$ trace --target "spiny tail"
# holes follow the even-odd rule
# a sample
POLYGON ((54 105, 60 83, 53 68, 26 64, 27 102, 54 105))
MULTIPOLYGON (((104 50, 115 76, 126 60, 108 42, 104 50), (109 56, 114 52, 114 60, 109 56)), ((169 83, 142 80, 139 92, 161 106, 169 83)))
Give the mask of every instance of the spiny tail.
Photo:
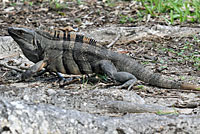
POLYGON ((187 83, 177 82, 170 80, 169 80, 165 78, 160 74, 158 73, 154 73, 146 68, 142 65, 137 62, 138 61, 133 60, 129 61, 128 65, 131 69, 131 71, 129 70, 128 72, 132 73, 134 75, 139 79, 145 82, 150 84, 151 85, 164 88, 175 89, 179 89, 196 90, 200 90, 200 86, 198 86, 191 84, 187 83))

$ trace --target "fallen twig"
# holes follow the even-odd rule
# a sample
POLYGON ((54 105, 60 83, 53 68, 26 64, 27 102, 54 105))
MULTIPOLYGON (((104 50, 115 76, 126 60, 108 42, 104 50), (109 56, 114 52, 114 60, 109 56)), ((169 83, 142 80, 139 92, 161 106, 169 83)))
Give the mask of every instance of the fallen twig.
POLYGON ((120 45, 123 44, 127 45, 128 44, 133 43, 138 44, 139 41, 134 40, 136 39, 132 39, 130 40, 124 41, 120 43, 120 45))
POLYGON ((119 35, 115 38, 115 40, 110 43, 111 44, 107 45, 107 48, 109 48, 115 44, 119 39, 121 36, 121 34, 117 34, 119 35))
POLYGON ((21 73, 25 72, 21 70, 7 65, 0 63, 0 66, 2 66, 9 69, 14 70, 21 73))
POLYGON ((65 87, 63 86, 69 85, 78 81, 80 81, 80 78, 78 78, 73 80, 72 80, 61 85, 59 85, 60 88, 65 87))
POLYGON ((15 54, 11 54, 5 55, 6 54, 2 55, 4 54, 0 55, 0 60, 2 60, 6 58, 9 58, 21 55, 18 53, 13 53, 15 54))
POLYGON ((177 109, 163 106, 151 104, 143 104, 131 102, 119 101, 106 101, 108 102, 103 102, 99 104, 100 108, 102 108, 106 109, 110 112, 115 113, 147 113, 145 112, 152 113, 157 113, 162 112, 164 114, 170 114, 174 113, 174 114, 178 112, 178 109, 177 109))

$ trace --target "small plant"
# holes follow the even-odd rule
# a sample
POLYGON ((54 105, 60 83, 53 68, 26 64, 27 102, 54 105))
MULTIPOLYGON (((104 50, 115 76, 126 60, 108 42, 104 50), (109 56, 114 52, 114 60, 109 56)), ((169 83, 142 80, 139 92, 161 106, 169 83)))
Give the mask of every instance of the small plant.
POLYGON ((62 10, 67 8, 67 4, 65 3, 61 3, 57 0, 51 0, 50 5, 51 8, 55 10, 62 10))
POLYGON ((75 18, 74 21, 75 23, 80 24, 82 23, 82 20, 79 18, 75 18))
POLYGON ((107 6, 112 7, 113 7, 117 4, 112 0, 106 0, 105 2, 107 6))
POLYGON ((87 85, 88 81, 88 80, 85 75, 82 77, 82 88, 86 87, 84 86, 87 85))
POLYGON ((145 65, 149 64, 151 62, 147 61, 143 61, 142 64, 145 65))
POLYGON ((82 3, 82 1, 80 0, 76 0, 78 5, 81 5, 82 3))
MULTIPOLYGON (((200 38, 196 37, 199 35, 195 35, 193 38, 196 43, 200 43, 200 38)), ((199 34, 200 36, 200 33, 199 34)))
POLYGON ((131 17, 129 17, 125 15, 120 15, 120 23, 124 24, 125 23, 129 22, 133 22, 133 18, 131 17))
POLYGON ((178 115, 179 114, 177 110, 174 109, 174 111, 170 111, 168 112, 160 110, 156 112, 156 114, 161 115, 173 114, 178 115))
POLYGON ((98 74, 97 76, 104 81, 108 81, 108 76, 104 74, 105 75, 98 74))
POLYGON ((32 6, 33 4, 33 2, 29 2, 29 5, 32 6))
POLYGON ((11 6, 16 6, 18 4, 11 2, 13 3, 10 3, 11 6))
POLYGON ((58 11, 58 14, 62 16, 66 16, 65 12, 62 12, 58 11))
POLYGON ((184 76, 180 76, 181 81, 184 81, 185 79, 185 77, 184 76))
POLYGON ((140 89, 144 89, 144 85, 137 85, 137 88, 140 89))

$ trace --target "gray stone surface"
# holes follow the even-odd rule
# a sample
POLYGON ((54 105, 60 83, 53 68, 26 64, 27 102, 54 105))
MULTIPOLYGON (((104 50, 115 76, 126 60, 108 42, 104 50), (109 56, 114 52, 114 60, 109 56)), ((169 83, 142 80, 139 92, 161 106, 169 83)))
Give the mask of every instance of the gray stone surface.
POLYGON ((193 133, 197 134, 200 133, 200 127, 199 129, 200 121, 200 116, 172 115, 162 116, 154 114, 147 113, 139 114, 129 114, 121 115, 114 117, 83 112, 76 110, 69 110, 61 109, 57 107, 51 105, 47 105, 34 103, 30 103, 23 101, 12 101, 4 100, 2 97, 0 100, 0 132, 3 133, 14 134, 18 133, 39 134, 60 134, 67 133, 74 134, 78 133, 83 134, 92 134, 96 133, 101 134, 123 134, 146 133, 150 134, 161 133, 169 134, 174 133, 193 133))

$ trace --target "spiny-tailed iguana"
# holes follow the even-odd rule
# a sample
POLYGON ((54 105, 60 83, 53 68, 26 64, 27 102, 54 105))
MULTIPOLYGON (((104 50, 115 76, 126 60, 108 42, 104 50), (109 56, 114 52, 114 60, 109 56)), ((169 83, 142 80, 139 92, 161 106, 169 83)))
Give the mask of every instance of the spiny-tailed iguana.
POLYGON ((185 89, 199 90, 200 87, 190 84, 179 82, 172 81, 164 78, 158 73, 154 73, 146 68, 135 60, 123 54, 120 54, 99 46, 95 40, 88 38, 84 36, 69 32, 64 29, 56 30, 49 32, 39 30, 35 30, 24 28, 19 28, 11 27, 7 29, 9 33, 12 37, 18 44, 22 50, 24 54, 28 59, 36 64, 34 65, 24 73, 22 75, 22 79, 26 79, 34 74, 44 68, 48 69, 49 71, 58 72, 69 74, 84 74, 99 73, 103 73, 107 75, 111 78, 125 85, 130 85, 135 83, 137 79, 139 79, 150 84, 154 86, 166 88, 185 89))

